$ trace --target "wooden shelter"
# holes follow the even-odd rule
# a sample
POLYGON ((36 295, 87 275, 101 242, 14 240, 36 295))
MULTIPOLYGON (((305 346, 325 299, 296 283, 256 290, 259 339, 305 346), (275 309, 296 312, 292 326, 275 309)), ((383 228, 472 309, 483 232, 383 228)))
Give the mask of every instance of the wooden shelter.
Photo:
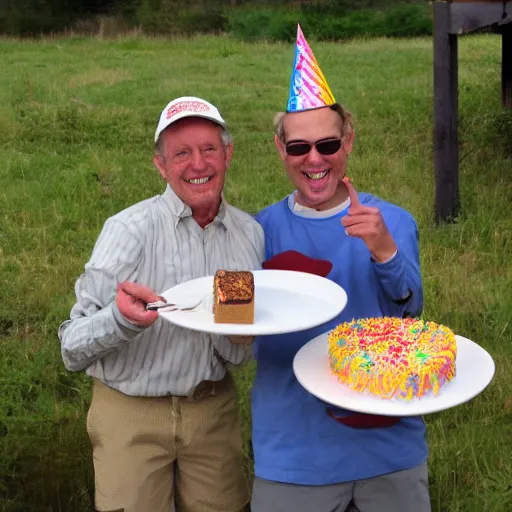
POLYGON ((488 27, 502 34, 502 56, 501 85, 502 103, 505 108, 512 108, 512 1, 506 0, 443 0, 434 2, 434 157, 436 192, 435 197, 435 213, 437 222, 450 221, 456 218, 460 209, 459 189, 458 118, 458 36, 488 27))

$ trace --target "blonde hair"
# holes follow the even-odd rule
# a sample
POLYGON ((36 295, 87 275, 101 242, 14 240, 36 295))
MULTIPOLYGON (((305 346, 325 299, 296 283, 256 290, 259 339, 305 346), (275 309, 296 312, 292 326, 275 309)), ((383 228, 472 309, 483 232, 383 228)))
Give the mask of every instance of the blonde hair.
MULTIPOLYGON (((350 134, 353 130, 352 118, 352 114, 342 105, 337 102, 329 107, 339 115, 342 121, 342 138, 350 134)), ((285 142, 284 125, 284 120, 288 112, 278 112, 274 117, 273 123, 274 127, 275 133, 280 140, 284 143, 285 142)))

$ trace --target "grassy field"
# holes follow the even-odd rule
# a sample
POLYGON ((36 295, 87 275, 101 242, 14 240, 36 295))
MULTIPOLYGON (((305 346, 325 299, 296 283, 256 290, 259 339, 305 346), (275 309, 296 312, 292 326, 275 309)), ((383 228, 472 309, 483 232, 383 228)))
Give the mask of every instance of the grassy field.
MULTIPOLYGON (((2 40, 0 47, 0 509, 5 512, 90 511, 92 461, 84 421, 90 394, 89 383, 84 374, 70 374, 63 369, 56 332, 74 302, 73 285, 89 256, 104 219, 126 206, 162 191, 165 185, 152 165, 152 137, 160 110, 172 97, 189 94, 202 96, 217 104, 232 127, 237 144, 225 194, 232 203, 253 213, 284 196, 290 189, 273 146, 271 131, 272 115, 286 105, 293 45, 244 44, 225 38, 202 37, 186 40, 152 40, 133 37, 110 41, 90 39, 51 39, 37 42, 2 40)), ((431 449, 429 463, 434 512, 512 512, 512 215, 512 116, 500 109, 500 38, 490 35, 460 39, 461 216, 455 224, 436 226, 433 221, 432 112, 432 45, 430 39, 361 41, 336 44, 314 44, 314 50, 334 93, 356 116, 356 141, 348 171, 356 186, 405 207, 413 213, 419 223, 426 318, 445 323, 485 347, 496 361, 496 376, 487 391, 467 404, 426 418, 431 449)), ((237 373, 246 439, 251 431, 248 397, 253 367, 237 373)))

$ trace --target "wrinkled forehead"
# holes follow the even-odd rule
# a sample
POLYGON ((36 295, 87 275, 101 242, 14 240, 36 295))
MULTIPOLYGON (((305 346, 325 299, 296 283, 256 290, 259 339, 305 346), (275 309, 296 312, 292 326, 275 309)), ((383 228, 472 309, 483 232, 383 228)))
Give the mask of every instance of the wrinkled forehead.
POLYGON ((322 108, 292 113, 285 113, 283 120, 283 126, 285 141, 292 140, 300 140, 315 141, 323 138, 332 137, 339 137, 342 133, 342 120, 339 114, 330 108, 322 108))

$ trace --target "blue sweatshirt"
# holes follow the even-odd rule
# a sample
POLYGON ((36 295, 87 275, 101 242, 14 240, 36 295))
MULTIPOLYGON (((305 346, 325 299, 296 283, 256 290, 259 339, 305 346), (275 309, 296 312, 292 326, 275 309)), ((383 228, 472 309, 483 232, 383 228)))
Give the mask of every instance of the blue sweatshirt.
POLYGON ((347 306, 337 318, 316 328, 290 334, 260 337, 255 340, 255 353, 257 369, 252 391, 252 434, 256 476, 263 479, 294 484, 323 485, 369 478, 387 473, 411 468, 425 461, 427 457, 424 422, 420 417, 407 417, 390 427, 358 429, 338 423, 326 413, 326 407, 341 416, 353 413, 329 405, 309 394, 296 380, 292 367, 293 358, 299 349, 311 339, 343 322, 362 317, 413 316, 420 314, 423 304, 417 228, 414 218, 406 211, 369 194, 359 193, 359 200, 364 206, 379 206, 388 229, 394 238, 398 251, 390 261, 382 264, 375 262, 363 241, 346 235, 340 219, 347 214, 347 209, 327 218, 307 218, 292 211, 287 198, 262 210, 256 217, 266 233, 266 259, 289 250, 295 250, 313 258, 329 260, 334 266, 327 277, 342 286, 349 296, 347 306))

